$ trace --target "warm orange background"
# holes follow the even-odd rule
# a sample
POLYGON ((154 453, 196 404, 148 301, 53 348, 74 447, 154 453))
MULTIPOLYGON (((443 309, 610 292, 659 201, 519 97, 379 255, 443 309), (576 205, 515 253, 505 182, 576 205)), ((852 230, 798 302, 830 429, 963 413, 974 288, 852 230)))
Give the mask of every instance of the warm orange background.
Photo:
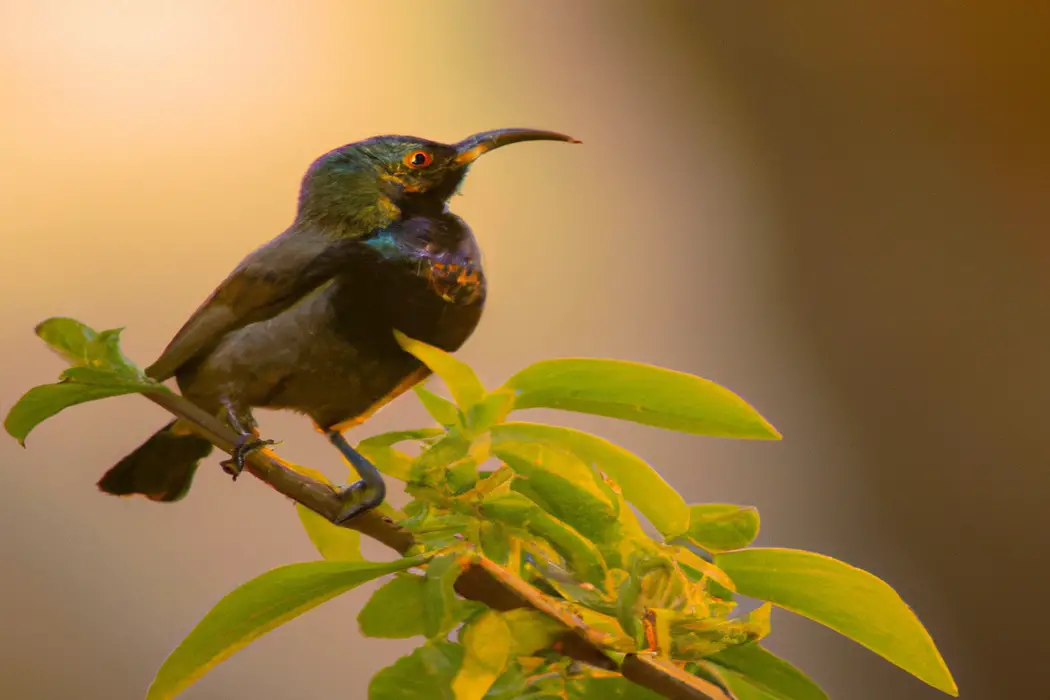
MULTIPOLYGON (((705 375, 743 394, 786 434, 782 443, 732 442, 690 437, 598 419, 558 418, 599 432, 647 457, 689 500, 754 503, 764 515, 760 544, 809 547, 871 570, 895 585, 929 626, 967 698, 1044 697, 1047 558, 1050 389, 1047 286, 1050 104, 1045 85, 1047 16, 1030 3, 865 3, 537 2, 292 2, 0 0, 0 409, 32 385, 52 380, 61 367, 30 331, 50 315, 71 315, 98 327, 126 326, 125 349, 148 364, 200 301, 246 252, 280 231, 291 219, 299 176, 317 154, 348 141, 394 131, 450 141, 495 126, 528 126, 566 131, 585 145, 527 144, 480 160, 454 204, 482 239, 491 281, 490 305, 479 331, 462 353, 493 384, 534 359, 573 354, 638 359, 705 375)), ((210 606, 235 585, 274 566, 315 556, 287 504, 250 478, 233 484, 211 466, 187 500, 174 508, 102 496, 93 481, 167 418, 138 396, 73 409, 38 430, 26 450, 0 439, 0 698, 137 699, 164 657, 210 606)), ((352 593, 271 634, 212 672, 184 696, 197 699, 363 697, 371 674, 412 647, 409 643, 359 638, 353 617, 372 587, 352 593)), ((941 697, 849 641, 779 611, 769 645, 807 670, 840 700, 941 697)), ((280 454, 342 476, 337 456, 300 418, 264 414, 264 433, 285 441, 280 454)), ((351 436, 422 423, 422 412, 405 397, 351 436)))

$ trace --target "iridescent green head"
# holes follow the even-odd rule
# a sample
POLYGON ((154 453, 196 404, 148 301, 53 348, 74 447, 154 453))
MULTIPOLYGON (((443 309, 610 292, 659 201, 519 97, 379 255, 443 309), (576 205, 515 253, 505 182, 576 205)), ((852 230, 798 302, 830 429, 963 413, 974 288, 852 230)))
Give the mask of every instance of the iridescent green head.
POLYGON ((576 139, 559 133, 529 129, 501 129, 476 134, 455 144, 444 144, 416 137, 393 135, 375 137, 346 145, 323 155, 312 164, 303 179, 299 201, 299 218, 349 229, 369 229, 386 225, 406 215, 442 211, 463 180, 471 163, 485 153, 508 144, 537 140, 548 140, 578 143, 576 139))

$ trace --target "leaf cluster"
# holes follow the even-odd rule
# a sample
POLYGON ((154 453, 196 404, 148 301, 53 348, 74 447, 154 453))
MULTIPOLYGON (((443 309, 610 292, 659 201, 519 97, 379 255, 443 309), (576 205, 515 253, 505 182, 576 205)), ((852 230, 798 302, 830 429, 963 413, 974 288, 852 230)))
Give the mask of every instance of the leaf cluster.
MULTIPOLYGON (((655 693, 625 680, 617 670, 627 654, 651 655, 708 682, 736 700, 814 700, 827 697, 810 678, 763 647, 775 606, 826 625, 948 694, 958 694, 952 677, 919 619, 883 580, 835 559, 800 550, 749 547, 759 532, 760 518, 754 507, 715 503, 689 504, 644 459, 596 435, 558 426, 514 420, 516 411, 535 407, 588 413, 697 435, 776 440, 780 434, 742 398, 707 379, 644 364, 601 359, 556 359, 535 363, 489 391, 468 365, 438 349, 398 334, 398 341, 445 382, 450 400, 419 386, 415 392, 437 426, 380 434, 361 441, 356 448, 387 477, 401 481, 411 499, 400 512, 384 505, 385 513, 415 536, 416 546, 397 562, 377 563, 362 559, 358 532, 339 527, 299 504, 298 518, 323 560, 285 566, 266 573, 234 590, 214 607, 163 664, 146 697, 150 700, 173 697, 212 667, 269 630, 369 580, 389 577, 357 615, 361 634, 381 638, 421 638, 420 647, 373 677, 369 690, 371 700, 450 698, 456 700, 530 698, 650 698, 655 693), (455 585, 464 571, 479 564, 529 595, 534 607, 500 611, 460 596, 455 585), (586 637, 609 658, 605 668, 582 664, 561 653, 568 633, 586 637), (737 612, 741 596, 762 603, 745 615, 737 612)), ((38 326, 38 335, 73 364, 58 384, 31 389, 9 414, 4 426, 20 441, 41 421, 70 405, 121 393, 161 390, 119 353, 117 330, 98 333, 70 319, 54 319, 38 326)))

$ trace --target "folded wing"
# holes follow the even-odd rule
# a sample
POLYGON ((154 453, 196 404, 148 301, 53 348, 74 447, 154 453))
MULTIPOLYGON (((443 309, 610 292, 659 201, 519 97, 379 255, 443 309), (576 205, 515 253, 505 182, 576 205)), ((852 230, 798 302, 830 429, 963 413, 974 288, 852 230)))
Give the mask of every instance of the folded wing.
POLYGON ((205 354, 215 347, 226 334, 252 323, 271 318, 287 309, 331 278, 359 246, 356 238, 337 239, 324 235, 315 229, 301 229, 293 227, 269 243, 249 254, 198 309, 179 331, 156 362, 145 370, 148 375, 158 381, 163 381, 175 375, 179 368, 205 354))

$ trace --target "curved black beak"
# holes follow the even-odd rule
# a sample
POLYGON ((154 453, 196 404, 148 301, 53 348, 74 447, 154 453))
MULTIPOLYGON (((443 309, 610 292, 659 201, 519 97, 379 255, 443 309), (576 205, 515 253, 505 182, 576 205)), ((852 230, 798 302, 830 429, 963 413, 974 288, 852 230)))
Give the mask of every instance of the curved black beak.
POLYGON ((457 165, 466 166, 488 151, 510 144, 527 141, 542 140, 559 141, 571 143, 582 143, 578 140, 560 133, 549 131, 519 128, 509 128, 483 132, 473 135, 454 145, 458 155, 454 158, 457 165))

